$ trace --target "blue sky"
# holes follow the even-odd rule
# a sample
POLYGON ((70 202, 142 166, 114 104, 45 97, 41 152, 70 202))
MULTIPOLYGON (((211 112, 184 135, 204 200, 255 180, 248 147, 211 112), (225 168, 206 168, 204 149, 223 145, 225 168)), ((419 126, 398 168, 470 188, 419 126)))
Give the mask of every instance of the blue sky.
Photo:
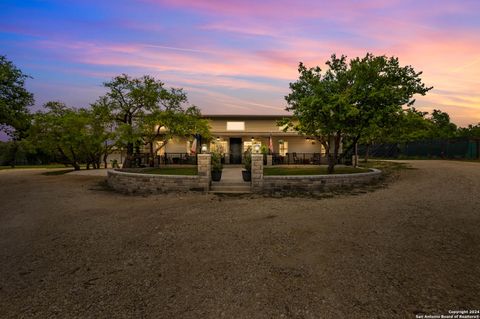
POLYGON ((5 55, 34 79, 28 80, 28 87, 35 95, 37 109, 48 100, 59 100, 76 107, 86 107, 105 92, 102 83, 121 73, 137 76, 149 74, 165 82, 169 86, 184 87, 191 101, 208 114, 282 114, 285 106, 284 96, 288 93, 288 83, 296 80, 298 62, 303 61, 308 66, 323 65, 332 53, 345 54, 350 57, 363 56, 367 52, 398 56, 402 64, 413 65, 416 70, 424 71, 423 78, 427 85, 435 87, 428 95, 417 99, 416 107, 427 112, 437 108, 449 113, 453 121, 460 125, 480 122, 480 1, 423 1, 403 0, 381 1, 377 0, 357 1, 219 1, 172 0, 114 1, 13 1, 0 1, 0 54, 5 55))

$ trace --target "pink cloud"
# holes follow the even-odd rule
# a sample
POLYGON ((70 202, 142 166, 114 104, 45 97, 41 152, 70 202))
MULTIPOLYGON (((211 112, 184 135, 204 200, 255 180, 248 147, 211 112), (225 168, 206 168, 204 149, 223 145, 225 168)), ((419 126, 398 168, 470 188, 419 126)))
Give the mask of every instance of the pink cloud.
POLYGON ((294 2, 287 0, 269 0, 261 1, 247 0, 243 1, 203 0, 144 0, 144 2, 186 10, 202 12, 206 14, 215 15, 221 14, 223 15, 241 17, 275 17, 287 20, 294 18, 303 18, 307 17, 318 18, 326 18, 334 16, 341 13, 346 14, 371 10, 394 6, 402 2, 398 0, 384 1, 380 0, 345 2, 338 1, 336 2, 300 1, 294 2))
MULTIPOLYGON (((198 89, 215 88, 242 89, 289 93, 285 84, 296 79, 298 62, 303 61, 309 66, 319 65, 323 68, 331 53, 346 54, 350 57, 362 56, 367 52, 398 56, 402 64, 411 64, 418 70, 424 71, 423 80, 436 88, 426 96, 418 99, 417 106, 442 105, 451 109, 456 103, 461 111, 468 109, 471 115, 479 110, 478 96, 469 97, 470 92, 478 92, 480 73, 480 38, 477 32, 467 32, 460 27, 448 29, 438 29, 422 20, 430 14, 422 9, 406 16, 401 9, 386 18, 376 17, 369 19, 362 19, 367 11, 389 6, 400 5, 400 0, 384 4, 378 1, 356 4, 357 11, 350 8, 338 18, 330 13, 326 20, 336 18, 354 39, 326 36, 320 31, 317 37, 302 34, 300 24, 295 29, 284 31, 290 27, 289 21, 267 20, 263 23, 256 18, 263 15, 280 15, 290 7, 282 1, 275 12, 267 11, 268 3, 230 2, 210 1, 212 2, 180 1, 157 1, 172 7, 187 8, 192 10, 218 12, 225 15, 235 15, 238 19, 218 18, 197 27, 201 31, 213 30, 228 33, 230 39, 237 40, 252 37, 269 37, 269 45, 234 48, 229 48, 212 41, 192 41, 190 48, 165 43, 153 44, 134 43, 122 44, 81 41, 39 41, 41 47, 55 53, 61 58, 95 66, 108 66, 120 69, 127 67, 167 76, 176 83, 198 89), (256 77, 270 79, 275 82, 266 84, 246 79, 256 77), (446 91, 455 92, 452 96, 444 95, 446 91)), ((290 15, 296 17, 317 13, 322 17, 326 6, 317 6, 309 11, 305 3, 290 15)), ((451 9, 461 11, 466 9, 456 5, 432 9, 432 14, 442 14, 451 9)), ((331 5, 335 11, 346 7, 344 3, 331 5)), ((237 105, 238 101, 227 101, 224 97, 223 102, 237 105)))

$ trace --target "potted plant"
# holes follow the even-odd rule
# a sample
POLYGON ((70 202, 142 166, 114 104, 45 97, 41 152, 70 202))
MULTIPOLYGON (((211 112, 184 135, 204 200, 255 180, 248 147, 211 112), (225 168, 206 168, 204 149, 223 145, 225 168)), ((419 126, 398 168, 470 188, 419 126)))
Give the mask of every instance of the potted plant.
POLYGON ((220 181, 221 179, 222 172, 223 166, 221 161, 222 157, 221 153, 217 152, 212 152, 211 155, 211 170, 212 180, 215 181, 220 181))
POLYGON ((250 151, 246 151, 244 154, 243 162, 244 164, 244 170, 242 170, 242 176, 244 181, 246 182, 251 181, 251 153, 250 151))
POLYGON ((263 164, 266 165, 267 165, 267 155, 269 154, 269 150, 267 145, 262 144, 260 150, 260 151, 263 155, 263 164))

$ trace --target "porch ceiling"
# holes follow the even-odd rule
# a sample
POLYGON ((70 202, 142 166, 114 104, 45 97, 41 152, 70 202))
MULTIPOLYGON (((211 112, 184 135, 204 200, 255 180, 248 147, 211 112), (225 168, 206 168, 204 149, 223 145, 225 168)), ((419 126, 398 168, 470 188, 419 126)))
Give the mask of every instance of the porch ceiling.
POLYGON ((242 136, 250 137, 254 136, 255 137, 267 137, 267 138, 271 136, 274 137, 293 137, 298 136, 298 137, 302 136, 295 132, 235 132, 231 131, 233 132, 211 132, 212 136, 230 137, 244 137, 242 136))

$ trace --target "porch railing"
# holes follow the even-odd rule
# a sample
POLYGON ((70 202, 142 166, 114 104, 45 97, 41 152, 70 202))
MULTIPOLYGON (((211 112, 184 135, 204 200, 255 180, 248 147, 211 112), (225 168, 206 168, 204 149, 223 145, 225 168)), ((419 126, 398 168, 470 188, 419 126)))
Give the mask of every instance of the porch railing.
POLYGON ((142 154, 137 154, 133 156, 133 167, 144 167, 164 165, 197 165, 197 156, 192 154, 190 155, 187 153, 166 153, 163 155, 158 155, 153 158, 147 153, 140 153, 142 154))
POLYGON ((166 153, 163 155, 158 157, 160 161, 160 163, 167 164, 178 164, 197 165, 197 157, 195 154, 181 153, 166 153))
POLYGON ((328 163, 327 157, 325 153, 304 153, 293 152, 289 153, 284 154, 286 155, 281 155, 277 153, 272 154, 272 165, 319 165, 328 163))

